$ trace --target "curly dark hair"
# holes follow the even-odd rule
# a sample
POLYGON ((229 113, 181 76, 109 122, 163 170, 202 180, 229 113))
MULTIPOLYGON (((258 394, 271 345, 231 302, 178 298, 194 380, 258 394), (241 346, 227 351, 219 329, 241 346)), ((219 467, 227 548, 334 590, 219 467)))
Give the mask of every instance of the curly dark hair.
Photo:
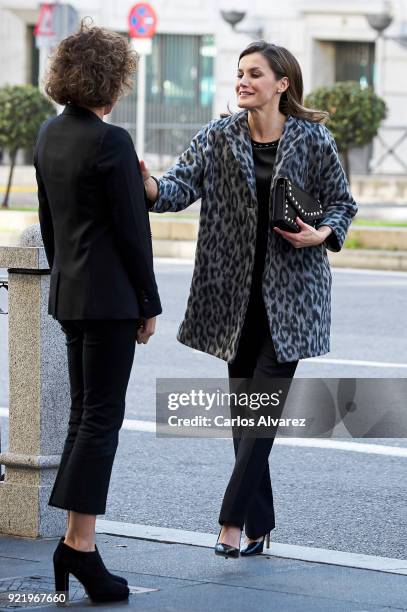
POLYGON ((51 61, 44 83, 47 95, 59 104, 63 105, 71 103, 90 108, 100 108, 113 103, 121 96, 130 90, 133 85, 133 76, 136 71, 138 58, 136 52, 132 50, 126 38, 119 34, 93 25, 87 25, 86 18, 81 21, 79 30, 74 34, 63 39, 56 49, 51 61))

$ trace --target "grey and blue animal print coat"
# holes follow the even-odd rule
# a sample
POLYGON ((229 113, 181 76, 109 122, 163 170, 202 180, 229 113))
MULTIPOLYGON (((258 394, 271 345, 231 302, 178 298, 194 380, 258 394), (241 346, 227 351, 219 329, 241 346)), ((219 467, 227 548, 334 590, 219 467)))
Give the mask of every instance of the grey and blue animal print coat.
MULTIPOLYGON (((155 212, 180 211, 201 198, 200 221, 194 270, 186 312, 176 337, 181 343, 231 362, 235 358, 249 298, 255 252, 256 227, 258 215, 255 177, 247 110, 211 121, 193 139, 189 147, 159 180, 159 196, 151 209, 155 212)), ((340 251, 353 216, 357 213, 357 206, 350 192, 349 185, 339 159, 336 144, 330 132, 324 125, 288 115, 277 151, 271 188, 278 177, 286 177, 321 201, 326 214, 315 226, 328 225, 333 231, 324 244, 297 249, 273 230, 271 222, 268 232, 268 247, 263 276, 263 295, 278 362, 286 362, 328 353, 330 348, 331 298, 331 275, 326 249, 340 251)))

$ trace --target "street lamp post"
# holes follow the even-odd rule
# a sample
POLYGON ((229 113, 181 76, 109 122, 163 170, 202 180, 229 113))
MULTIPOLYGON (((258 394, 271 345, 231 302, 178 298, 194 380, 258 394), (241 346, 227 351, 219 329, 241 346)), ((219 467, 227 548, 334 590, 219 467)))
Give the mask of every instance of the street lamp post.
POLYGON ((392 16, 388 13, 381 13, 377 14, 369 14, 366 16, 370 26, 377 31, 379 36, 380 36, 385 29, 391 24, 393 20, 392 16))
POLYGON ((220 12, 223 19, 225 21, 230 25, 233 31, 239 34, 246 34, 253 37, 255 39, 261 39, 263 36, 263 30, 261 27, 248 30, 237 29, 236 27, 244 18, 247 12, 241 11, 234 11, 236 10, 227 11, 221 10, 220 12))
POLYGON ((377 33, 376 39, 377 59, 377 68, 375 76, 375 87, 378 95, 384 95, 384 75, 385 53, 385 40, 386 38, 383 33, 389 27, 393 20, 392 16, 389 12, 385 11, 384 12, 375 14, 367 14, 366 18, 369 24, 377 33))
POLYGON ((385 40, 394 40, 403 47, 407 47, 407 30, 405 21, 398 36, 385 36, 384 31, 393 23, 393 17, 391 13, 391 6, 389 1, 386 1, 384 5, 384 10, 380 13, 366 14, 366 18, 370 26, 377 32, 376 43, 382 42, 382 50, 378 49, 378 65, 380 62, 380 71, 378 71, 381 78, 377 78, 376 89, 378 93, 382 93, 382 87, 378 84, 384 82, 385 40))
MULTIPOLYGON (((369 24, 377 33, 376 41, 377 55, 377 68, 375 76, 375 88, 378 95, 384 98, 384 76, 385 54, 385 44, 386 40, 394 40, 403 47, 407 47, 407 31, 405 22, 403 22, 403 26, 398 36, 385 36, 384 31, 390 26, 393 21, 393 17, 391 13, 391 4, 389 0, 385 0, 384 5, 384 9, 381 13, 367 14, 366 18, 369 24)), ((379 137, 385 147, 385 151, 375 163, 374 158, 370 160, 369 171, 372 172, 377 168, 388 155, 392 155, 397 159, 399 159, 395 153, 395 148, 405 140, 407 133, 405 126, 393 126, 392 129, 402 129, 402 135, 396 142, 389 146, 379 137)))

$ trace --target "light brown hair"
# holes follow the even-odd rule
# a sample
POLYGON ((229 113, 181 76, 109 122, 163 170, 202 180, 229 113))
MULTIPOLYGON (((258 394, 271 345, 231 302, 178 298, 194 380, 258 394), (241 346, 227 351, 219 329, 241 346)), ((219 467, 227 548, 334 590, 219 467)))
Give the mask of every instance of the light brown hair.
POLYGON ((65 105, 70 103, 91 108, 99 108, 113 103, 121 96, 132 88, 133 82, 132 78, 137 68, 138 55, 130 48, 127 39, 117 33, 98 27, 86 24, 86 18, 81 21, 79 30, 74 34, 63 39, 56 49, 51 61, 45 81, 45 90, 49 97, 59 104, 65 105))
POLYGON ((289 85, 287 89, 281 94, 279 106, 279 111, 285 115, 289 114, 295 117, 306 119, 313 122, 324 123, 329 119, 329 113, 325 111, 307 108, 303 104, 303 81, 301 68, 297 60, 289 50, 283 47, 262 41, 256 41, 248 45, 241 53, 239 57, 239 61, 245 56, 255 53, 260 53, 267 61, 276 78, 280 79, 285 76, 288 77, 289 85))

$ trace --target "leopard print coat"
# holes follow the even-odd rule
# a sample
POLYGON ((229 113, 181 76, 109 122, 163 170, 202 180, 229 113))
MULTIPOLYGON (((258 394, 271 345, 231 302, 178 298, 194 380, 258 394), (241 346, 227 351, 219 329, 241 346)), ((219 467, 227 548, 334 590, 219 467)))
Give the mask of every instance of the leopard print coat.
MULTIPOLYGON (((256 185, 247 110, 229 116, 213 120, 194 137, 189 147, 159 180, 159 196, 151 210, 155 212, 181 211, 201 197, 200 219, 194 271, 185 316, 178 330, 177 339, 186 345, 218 357, 230 363, 235 359, 249 298, 254 260, 257 217, 256 185)), ((328 225, 333 231, 324 244, 296 249, 269 226, 268 235, 268 248, 263 275, 263 295, 278 362, 287 362, 328 353, 330 349, 331 297, 331 274, 326 249, 340 251, 353 216, 357 213, 357 206, 351 194, 347 179, 339 159, 336 144, 330 132, 324 125, 288 115, 277 150, 271 188, 278 177, 286 177, 322 202, 325 215, 315 226, 328 225)))

